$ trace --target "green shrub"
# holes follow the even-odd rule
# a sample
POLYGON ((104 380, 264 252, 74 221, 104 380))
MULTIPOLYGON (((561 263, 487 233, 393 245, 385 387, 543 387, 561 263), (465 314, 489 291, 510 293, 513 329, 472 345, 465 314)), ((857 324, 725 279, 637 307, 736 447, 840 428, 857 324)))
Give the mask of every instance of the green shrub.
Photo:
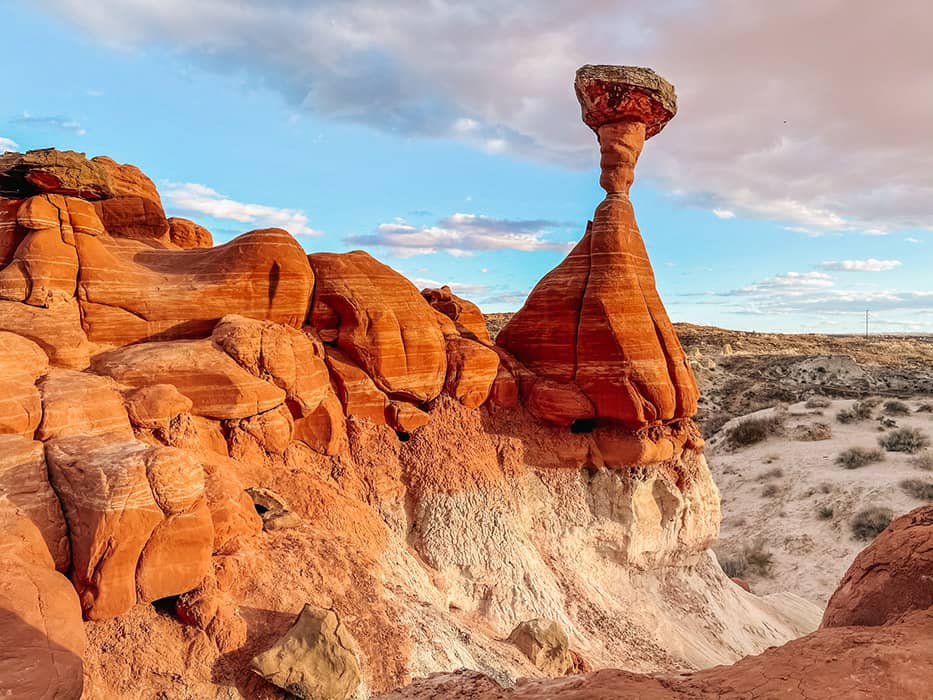
POLYGON ((904 416, 910 414, 910 407, 905 403, 898 400, 889 400, 884 403, 883 408, 884 413, 891 416, 904 416))
POLYGON ((912 454, 919 452, 930 444, 928 436, 917 428, 903 428, 889 432, 878 439, 879 445, 889 452, 901 452, 912 454))
POLYGON ((817 513, 820 520, 828 520, 833 518, 834 513, 834 509, 829 506, 823 506, 818 509, 817 513))
POLYGON ((933 500, 933 481, 927 481, 920 479, 907 479, 900 483, 901 488, 909 495, 919 500, 928 501, 933 500))
POLYGON ((890 509, 881 507, 871 507, 860 512, 852 519, 851 526, 852 532, 855 537, 860 540, 871 540, 884 531, 893 519, 893 513, 890 509))
POLYGON ((831 405, 831 401, 827 398, 822 396, 815 396, 808 399, 805 403, 805 407, 809 409, 827 408, 831 405))
POLYGON ((773 435, 782 434, 785 417, 779 413, 769 416, 749 418, 728 429, 727 438, 732 447, 743 447, 761 442, 773 435))
POLYGON ((847 469, 857 469, 876 462, 884 460, 884 454, 880 449, 874 448, 852 447, 837 455, 835 463, 847 469))
POLYGON ((911 466, 928 471, 933 471, 933 451, 927 450, 923 450, 909 458, 908 462, 911 466))

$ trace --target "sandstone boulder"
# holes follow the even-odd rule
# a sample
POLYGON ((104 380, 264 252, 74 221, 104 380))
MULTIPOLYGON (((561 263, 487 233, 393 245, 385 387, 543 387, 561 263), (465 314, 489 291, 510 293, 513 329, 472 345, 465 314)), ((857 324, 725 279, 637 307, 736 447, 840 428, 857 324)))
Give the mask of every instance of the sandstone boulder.
POLYGON ((40 380, 39 386, 42 396, 43 412, 37 435, 43 441, 63 437, 89 436, 103 434, 119 434, 126 439, 131 439, 133 434, 122 397, 111 379, 86 372, 62 369, 53 369, 40 380))
POLYGON ((262 530, 262 521, 243 485, 236 476, 237 464, 232 460, 214 453, 201 453, 198 458, 204 470, 207 501, 213 524, 214 536, 213 549, 216 553, 237 537, 255 534, 262 530))
POLYGON ((187 219, 179 217, 170 217, 168 221, 169 229, 169 235, 171 243, 182 249, 209 248, 213 247, 213 239, 209 230, 187 219))
POLYGON ((88 160, 84 154, 71 151, 61 151, 49 148, 29 151, 24 154, 16 153, 0 154, 0 196, 25 197, 43 193, 62 194, 92 200, 114 196, 114 184, 104 160, 114 162, 109 159, 88 160))
POLYGON ((468 338, 487 344, 491 342, 488 330, 482 312, 475 304, 454 294, 447 285, 435 289, 427 288, 422 290, 422 295, 435 310, 441 313, 453 321, 459 333, 468 338))
POLYGON ((0 570, 0 618, 2 645, 0 649, 0 696, 14 700, 51 700, 61 698, 80 698, 83 689, 84 679, 82 658, 85 652, 86 640, 78 597, 68 580, 55 570, 52 559, 38 530, 28 517, 0 496, 0 570))
POLYGON ((933 506, 926 504, 896 519, 855 558, 829 602, 823 616, 822 627, 873 626, 886 624, 913 610, 924 610, 933 606, 933 506))
POLYGON ((560 624, 552 620, 537 618, 520 623, 509 635, 508 641, 513 644, 531 661, 533 665, 548 676, 564 676, 574 668, 574 660, 569 648, 569 638, 560 624))
POLYGON ((48 358, 38 345, 19 335, 0 331, 0 434, 15 434, 32 438, 40 421, 42 412, 39 392, 35 384, 37 378, 46 372, 48 365, 48 358))
POLYGON ((475 408, 483 404, 488 398, 499 369, 499 358, 495 351, 473 340, 463 337, 450 337, 446 339, 448 363, 447 374, 445 382, 445 391, 469 408, 475 408))
POLYGON ((443 335, 436 324, 434 311, 411 283, 395 271, 360 250, 343 254, 320 253, 309 256, 316 280, 311 322, 325 342, 335 340, 338 348, 369 375, 380 390, 394 397, 420 402, 435 398, 442 389, 446 372, 446 355, 443 335))
POLYGON ((280 229, 264 229, 241 235, 227 244, 207 249, 171 250, 153 247, 143 242, 106 236, 77 236, 77 248, 80 265, 78 294, 83 314, 84 327, 93 342, 120 346, 142 340, 205 338, 222 317, 231 313, 297 327, 305 321, 314 279, 303 250, 291 235, 280 229))
POLYGON ((73 298, 65 299, 52 298, 47 307, 38 307, 16 302, 0 300, 0 330, 11 332, 29 339, 41 347, 53 365, 76 369, 84 369, 89 365, 90 345, 81 325, 81 318, 77 300, 73 298))
POLYGON ((389 405, 389 399, 375 384, 368 374, 343 353, 335 348, 326 348, 326 360, 338 396, 342 404, 346 415, 369 419, 377 425, 386 425, 386 411, 389 405))
POLYGON ((360 670, 354 651, 355 643, 333 610, 323 610, 306 604, 291 628, 273 647, 255 657, 252 662, 253 670, 271 683, 304 700, 348 700, 360 684, 360 670))
POLYGON ((149 429, 157 429, 168 430, 173 419, 190 411, 194 405, 190 398, 184 395, 172 384, 154 384, 130 391, 125 398, 125 405, 129 419, 133 426, 149 429))
POLYGON ((51 487, 42 443, 14 435, 0 435, 0 499, 5 499, 25 516, 29 518, 41 534, 57 570, 63 572, 68 570, 70 563, 70 549, 67 530, 59 499, 51 487))
POLYGON ((197 415, 218 419, 239 419, 262 413, 282 404, 285 399, 285 391, 252 375, 209 340, 142 342, 95 356, 93 363, 94 371, 112 377, 122 384, 137 388, 169 383, 192 402, 191 412, 197 415))

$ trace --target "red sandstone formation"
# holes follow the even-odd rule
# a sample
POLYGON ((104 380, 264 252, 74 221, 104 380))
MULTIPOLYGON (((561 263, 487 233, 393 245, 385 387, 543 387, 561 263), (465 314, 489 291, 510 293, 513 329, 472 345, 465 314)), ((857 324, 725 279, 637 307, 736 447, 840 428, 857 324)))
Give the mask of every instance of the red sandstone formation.
POLYGON ((918 508, 898 518, 856 557, 828 604, 823 617, 822 627, 873 626, 890 624, 909 611, 933 607, 933 506, 927 505, 918 508))
MULTIPOLYGON (((814 628, 816 619, 804 601, 761 600, 732 585, 706 551, 718 532, 719 502, 693 422, 696 388, 659 299, 627 195, 643 139, 656 133, 674 113, 673 89, 649 70, 587 67, 577 77, 584 117, 602 142, 604 201, 576 250, 542 282, 493 346, 478 308, 445 288, 422 291, 364 252, 308 254, 282 229, 255 230, 214 248, 209 232, 186 219, 167 219, 153 182, 133 166, 52 150, 0 155, 0 533, 1 695, 16 698, 51 697, 86 697, 213 697, 219 692, 253 698, 277 697, 272 686, 249 669, 290 628, 305 605, 336 612, 369 690, 385 692, 429 671, 463 666, 495 668, 508 680, 554 668, 617 665, 654 672, 726 663, 814 628), (558 666, 535 664, 505 640, 519 621, 557 619, 573 645, 558 666), (286 513, 269 512, 270 503, 289 504, 286 513)), ((874 630, 824 630, 796 650, 768 652, 778 674, 800 674, 821 645, 850 665, 864 660, 853 646, 915 633, 922 617, 874 630)), ((682 680, 689 692, 786 688, 751 659, 728 674, 682 680)), ((673 688, 652 677, 599 673, 572 680, 579 694, 604 686, 617 693, 619 676, 644 688, 673 688)), ((296 658, 267 676, 289 677, 307 658, 296 658)), ((905 658, 922 669, 926 659, 910 641, 905 658)), ((897 580, 894 587, 909 606, 923 602, 897 580)), ((894 692, 911 688, 881 676, 869 680, 894 692)), ((523 685, 545 693, 572 686, 523 685)))
POLYGON ((657 133, 676 111, 673 87, 648 69, 608 66, 585 66, 578 71, 575 85, 585 121, 597 134, 601 149, 601 185, 607 192, 584 236, 567 258, 539 282, 522 308, 499 333, 496 342, 525 365, 534 375, 521 386, 533 412, 544 419, 567 427, 576 420, 609 419, 635 430, 692 417, 696 410, 697 390, 692 373, 656 290, 653 272, 637 226, 628 192, 634 178, 634 168, 645 139, 657 133))

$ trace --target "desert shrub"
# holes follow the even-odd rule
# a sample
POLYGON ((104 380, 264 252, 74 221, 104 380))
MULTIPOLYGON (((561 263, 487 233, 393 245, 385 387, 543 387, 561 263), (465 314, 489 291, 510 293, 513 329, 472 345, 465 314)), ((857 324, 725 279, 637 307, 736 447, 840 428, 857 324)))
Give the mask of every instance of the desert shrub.
POLYGON ((764 540, 759 538, 751 544, 744 547, 740 553, 723 559, 720 563, 723 570, 727 575, 733 578, 744 578, 751 574, 762 576, 770 576, 773 566, 773 554, 765 547, 764 540))
POLYGON ((929 471, 933 471, 933 451, 928 450, 924 450, 907 459, 909 464, 917 468, 929 471))
POLYGON ((733 417, 728 414, 723 412, 719 412, 708 415, 705 419, 700 421, 704 436, 705 435, 712 435, 720 430, 733 417))
POLYGON ((910 414, 910 407, 904 402, 897 400, 889 400, 884 403, 883 408, 883 412, 888 415, 895 416, 902 416, 910 414))
POLYGON ((798 424, 793 430, 792 437, 798 441, 818 441, 831 439, 832 435, 832 430, 830 425, 822 422, 816 422, 810 425, 804 424, 798 424))
POLYGON ((879 397, 866 397, 859 402, 863 407, 864 409, 869 410, 876 408, 881 405, 882 399, 879 397))
POLYGON ((764 486, 760 495, 764 498, 772 498, 780 493, 780 485, 773 483, 771 483, 764 486))
POLYGON ((933 500, 933 481, 918 479, 907 479, 900 483, 901 488, 909 495, 919 500, 928 501, 933 500))
POLYGON ((840 453, 836 458, 835 463, 847 469, 857 469, 876 462, 884 460, 884 454, 881 449, 874 448, 852 447, 840 453))
POLYGON ((881 507, 871 507, 860 512, 852 519, 851 526, 852 532, 855 537, 860 540, 868 540, 872 539, 882 532, 889 525, 893 518, 893 513, 890 509, 881 507))
POLYGON ((759 481, 783 477, 784 475, 783 468, 776 467, 762 473, 758 478, 759 481))
POLYGON ((933 413, 933 403, 924 403, 917 407, 916 412, 919 413, 933 413))
POLYGON ((877 400, 871 399, 865 399, 863 400, 854 402, 850 408, 839 411, 836 416, 838 422, 845 424, 863 421, 871 418, 873 409, 877 404, 877 400))
POLYGON ((920 430, 915 428, 903 428, 901 429, 892 431, 879 438, 879 445, 888 451, 895 452, 901 452, 912 454, 919 452, 930 444, 928 436, 920 430))
POLYGON ((834 509, 829 506, 823 506, 818 509, 817 514, 819 519, 824 520, 828 520, 833 518, 834 513, 834 509))
POLYGON ((805 407, 809 409, 827 408, 831 405, 831 401, 827 398, 822 396, 815 396, 808 399, 805 403, 805 407))
POLYGON ((730 444, 735 447, 743 447, 761 442, 773 435, 782 434, 785 417, 781 414, 775 414, 770 416, 748 418, 729 429, 727 436, 730 444))

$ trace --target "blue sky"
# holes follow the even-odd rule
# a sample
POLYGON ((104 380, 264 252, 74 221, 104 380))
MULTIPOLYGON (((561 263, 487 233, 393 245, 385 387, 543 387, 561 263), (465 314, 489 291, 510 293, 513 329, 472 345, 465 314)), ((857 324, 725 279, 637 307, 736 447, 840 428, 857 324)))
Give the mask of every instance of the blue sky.
POLYGON ((188 216, 210 227, 219 242, 261 225, 280 225, 294 232, 308 251, 366 249, 422 286, 448 282, 487 311, 515 310, 535 283, 581 234, 602 194, 597 182, 595 138, 581 122, 571 86, 574 68, 587 61, 652 65, 678 86, 680 113, 662 134, 645 145, 632 195, 662 296, 674 320, 753 330, 846 332, 862 330, 867 307, 877 330, 933 332, 933 89, 929 82, 933 51, 911 46, 911 27, 933 25, 918 3, 894 2, 884 17, 861 16, 837 2, 797 3, 745 12, 727 4, 671 0, 650 11, 625 3, 529 3, 527 14, 495 2, 381 4, 375 1, 258 3, 46 0, 3 7, 0 58, 7 67, 0 120, 0 148, 25 149, 53 146, 135 163, 157 182, 169 214, 188 216), (896 22, 901 34, 863 60, 851 50, 868 34, 877 42, 886 21, 896 22))

